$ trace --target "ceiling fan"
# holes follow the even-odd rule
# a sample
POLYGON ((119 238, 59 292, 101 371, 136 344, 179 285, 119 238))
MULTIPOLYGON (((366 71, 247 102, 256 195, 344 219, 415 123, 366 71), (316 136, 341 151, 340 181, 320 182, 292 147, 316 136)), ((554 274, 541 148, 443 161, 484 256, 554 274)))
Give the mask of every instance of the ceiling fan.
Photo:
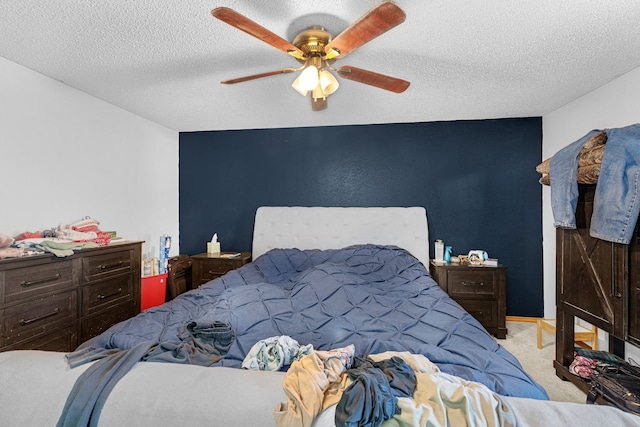
POLYGON ((327 108, 327 97, 338 88, 339 83, 329 70, 336 72, 342 78, 366 84, 397 93, 403 93, 410 85, 408 81, 356 67, 346 65, 334 68, 333 63, 368 42, 403 22, 406 16, 403 10, 391 1, 385 1, 374 8, 334 38, 324 27, 315 25, 308 28, 296 36, 291 43, 241 14, 227 7, 220 7, 212 10, 212 16, 261 40, 298 60, 303 65, 296 68, 288 68, 222 81, 221 84, 234 84, 280 74, 302 71, 291 86, 302 95, 311 94, 312 108, 315 112, 327 108))

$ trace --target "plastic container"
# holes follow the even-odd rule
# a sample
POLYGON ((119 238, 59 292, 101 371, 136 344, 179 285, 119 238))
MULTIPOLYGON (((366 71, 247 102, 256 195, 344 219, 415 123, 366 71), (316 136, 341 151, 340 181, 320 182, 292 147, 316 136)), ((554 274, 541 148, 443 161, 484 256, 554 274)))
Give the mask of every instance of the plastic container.
POLYGON ((168 264, 169 254, 171 246, 171 237, 168 235, 161 235, 160 238, 159 270, 159 274, 166 273, 168 268, 168 264))
POLYGON ((140 307, 141 311, 165 303, 167 278, 167 273, 152 276, 142 277, 141 284, 141 303, 140 307))
POLYGON ((444 244, 442 240, 439 239, 435 241, 435 261, 438 262, 443 262, 444 260, 444 244))
POLYGON ((448 264, 451 262, 451 258, 452 246, 445 246, 444 261, 444 262, 448 264))

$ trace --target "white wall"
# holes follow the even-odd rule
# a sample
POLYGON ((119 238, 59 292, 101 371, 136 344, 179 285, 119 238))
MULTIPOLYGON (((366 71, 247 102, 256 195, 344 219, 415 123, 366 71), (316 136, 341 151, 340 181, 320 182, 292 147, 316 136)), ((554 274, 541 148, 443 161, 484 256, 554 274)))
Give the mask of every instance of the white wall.
MULTIPOLYGON (((638 68, 543 117, 543 159, 553 156, 556 152, 584 135, 592 129, 599 129, 621 127, 640 122, 640 68, 638 68)), ((545 317, 555 318, 555 232, 550 202, 550 190, 548 186, 543 187, 543 248, 545 317)))
POLYGON ((158 256, 159 236, 166 233, 172 236, 171 255, 178 254, 178 133, 142 118, 17 64, 0 57, 0 165, 2 184, 0 188, 0 233, 13 236, 25 231, 41 231, 88 216, 98 220, 102 231, 114 230, 122 237, 134 240, 144 240, 143 255, 158 256))

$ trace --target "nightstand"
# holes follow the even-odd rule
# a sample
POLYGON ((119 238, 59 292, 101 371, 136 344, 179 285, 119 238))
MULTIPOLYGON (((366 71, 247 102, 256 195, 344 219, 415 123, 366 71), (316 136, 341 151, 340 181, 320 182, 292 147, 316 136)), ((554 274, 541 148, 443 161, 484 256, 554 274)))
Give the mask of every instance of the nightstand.
POLYGON ((440 264, 431 259, 430 266, 430 272, 435 281, 458 303, 484 326, 487 331, 499 338, 504 339, 507 333, 506 322, 506 267, 502 265, 491 267, 479 265, 459 264, 440 264))
POLYGON ((223 252, 214 254, 203 253, 191 256, 192 262, 192 279, 193 287, 195 288, 205 283, 221 276, 232 270, 236 269, 246 264, 251 261, 251 252, 240 252, 240 256, 233 258, 224 258, 223 254, 232 254, 238 252, 223 252))

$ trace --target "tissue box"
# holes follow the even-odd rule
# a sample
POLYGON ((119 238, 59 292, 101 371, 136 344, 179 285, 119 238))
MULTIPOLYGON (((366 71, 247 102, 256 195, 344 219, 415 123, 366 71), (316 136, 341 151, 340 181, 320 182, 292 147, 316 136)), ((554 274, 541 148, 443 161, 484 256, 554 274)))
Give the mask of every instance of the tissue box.
POLYGON ((216 253, 220 253, 220 243, 218 242, 212 243, 214 242, 207 242, 207 253, 212 254, 216 253))

